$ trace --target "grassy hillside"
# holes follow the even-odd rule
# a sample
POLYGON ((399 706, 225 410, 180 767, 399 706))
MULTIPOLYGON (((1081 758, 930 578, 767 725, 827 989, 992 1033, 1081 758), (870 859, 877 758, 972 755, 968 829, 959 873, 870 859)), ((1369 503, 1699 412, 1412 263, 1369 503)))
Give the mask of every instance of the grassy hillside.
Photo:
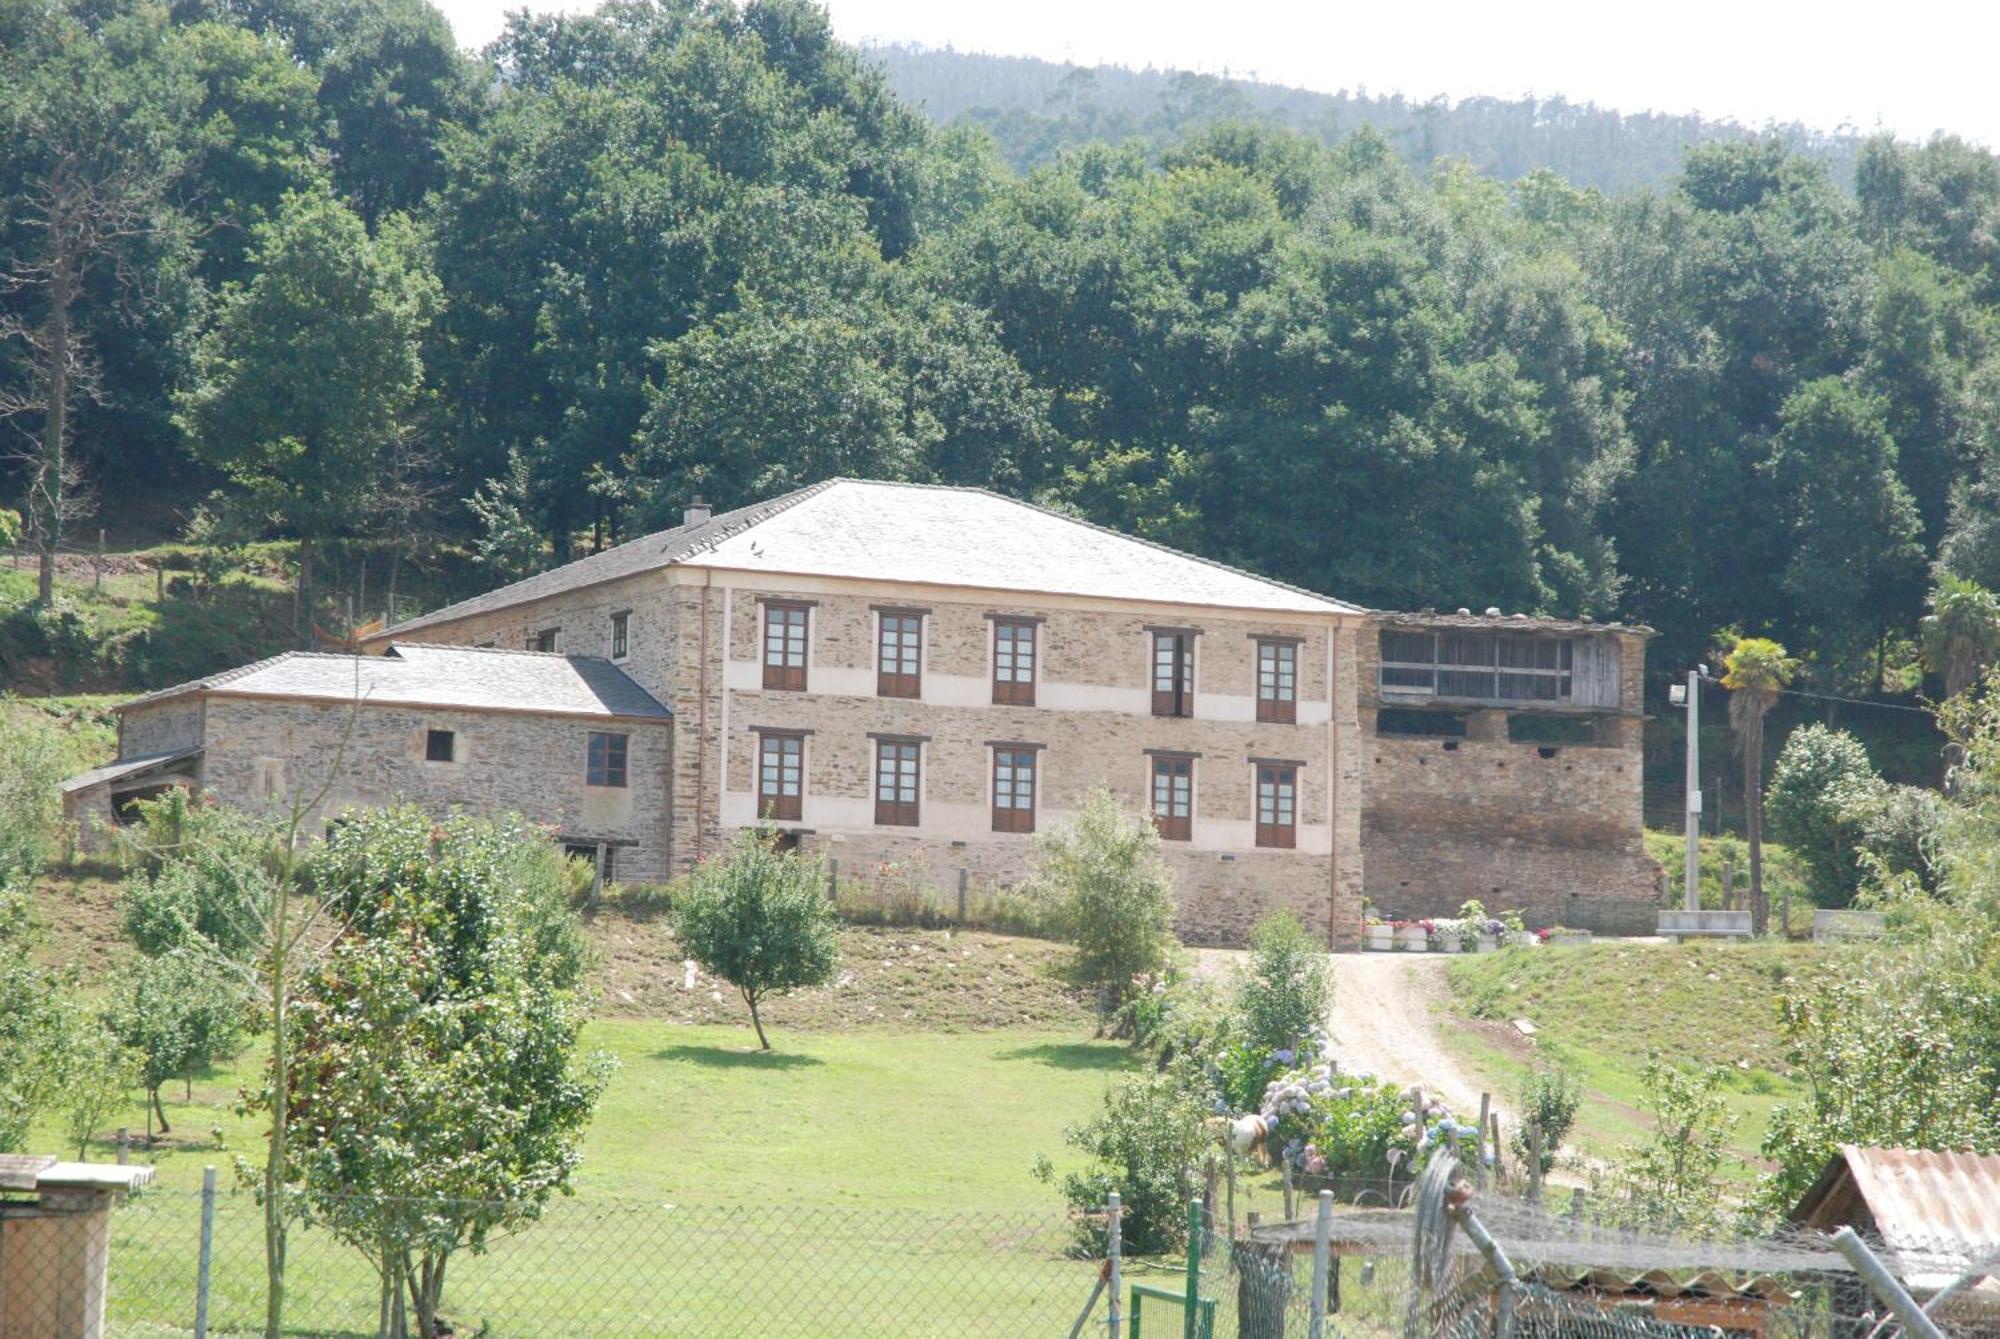
POLYGON ((1740 1119, 1734 1143, 1752 1163, 1772 1106, 1797 1091, 1784 1062, 1776 1025, 1778 1000, 1787 983, 1827 970, 1837 951, 1810 944, 1756 943, 1602 943, 1579 949, 1514 950, 1460 959, 1450 966, 1451 1010, 1459 1025, 1451 1029, 1447 1044, 1500 1091, 1511 1095, 1530 1066, 1558 1058, 1577 1067, 1586 1085, 1586 1098, 1575 1141, 1588 1153, 1603 1157, 1644 1131, 1640 1071, 1649 1053, 1688 1063, 1712 1063, 1724 1068, 1727 1102, 1740 1119), (1525 1018, 1537 1029, 1531 1041, 1510 1025, 1525 1018))

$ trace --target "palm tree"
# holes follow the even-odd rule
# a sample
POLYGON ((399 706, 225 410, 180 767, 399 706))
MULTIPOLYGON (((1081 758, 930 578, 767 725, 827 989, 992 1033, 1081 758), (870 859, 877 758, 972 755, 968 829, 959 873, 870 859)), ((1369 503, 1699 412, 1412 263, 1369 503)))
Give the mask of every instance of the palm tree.
POLYGON ((1762 878, 1762 763, 1765 717, 1797 670, 1798 661, 1788 656, 1781 644, 1766 638, 1739 636, 1725 654, 1723 686, 1731 691, 1729 714, 1743 762, 1743 789, 1745 797, 1753 934, 1762 935, 1768 930, 1769 908, 1762 878))
POLYGON ((1931 613, 1921 620, 1922 651, 1927 668, 1943 678, 1946 697, 1955 697, 1973 684, 2000 655, 2000 598, 1974 581, 1946 574, 1930 595, 1931 613))

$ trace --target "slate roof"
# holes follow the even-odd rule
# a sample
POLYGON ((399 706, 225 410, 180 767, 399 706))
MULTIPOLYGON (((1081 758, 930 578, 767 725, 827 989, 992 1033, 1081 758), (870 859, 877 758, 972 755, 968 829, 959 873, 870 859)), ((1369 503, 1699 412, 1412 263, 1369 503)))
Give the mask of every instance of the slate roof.
POLYGON ((1086 596, 1282 613, 1359 613, 1361 608, 982 489, 833 479, 690 526, 661 531, 391 627, 385 637, 674 565, 969 587, 995 591, 1086 596))
POLYGON ((120 760, 73 776, 61 782, 59 788, 62 793, 71 793, 185 760, 201 753, 203 749, 196 747, 136 756, 120 760))
POLYGON ((482 648, 396 644, 380 656, 296 651, 154 692, 118 706, 119 711, 192 693, 296 698, 302 700, 346 702, 360 694, 368 704, 669 720, 672 712, 609 660, 600 657, 482 648))

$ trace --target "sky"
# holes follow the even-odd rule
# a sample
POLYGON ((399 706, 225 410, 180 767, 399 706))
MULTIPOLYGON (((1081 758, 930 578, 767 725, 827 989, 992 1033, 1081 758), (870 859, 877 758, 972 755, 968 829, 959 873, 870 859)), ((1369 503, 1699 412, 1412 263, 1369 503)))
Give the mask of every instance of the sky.
MULTIPOLYGON (((1885 130, 1917 140, 1941 130, 2000 147, 2000 96, 1995 95, 1993 55, 2000 40, 2000 7, 1989 0, 1820 0, 1816 3, 1764 0, 1516 0, 1432 0, 1426 4, 1301 0, 829 0, 835 31, 847 41, 908 42, 1055 60, 1190 69, 1329 91, 1348 89, 1429 97, 1556 95, 1624 112, 1693 113, 1750 124, 1797 121, 1817 129, 1885 130)), ((489 42, 519 0, 438 0, 465 46, 489 42)), ((589 8, 574 1, 534 8, 589 8)))

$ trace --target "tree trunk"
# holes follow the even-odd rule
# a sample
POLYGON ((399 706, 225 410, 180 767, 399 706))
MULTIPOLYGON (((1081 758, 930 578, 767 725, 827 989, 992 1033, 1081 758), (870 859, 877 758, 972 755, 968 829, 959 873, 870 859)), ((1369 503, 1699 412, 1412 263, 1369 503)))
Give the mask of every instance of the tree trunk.
POLYGON ((1745 739, 1743 752, 1746 829, 1749 857, 1750 899, 1754 934, 1762 936, 1768 929, 1769 911, 1762 875, 1762 832, 1761 753, 1763 744, 1764 720, 1760 711, 1745 739))
MULTIPOLYGON (((165 1114, 161 1099, 161 1092, 159 1088, 154 1088, 151 1093, 152 1113, 157 1114, 160 1134, 164 1135, 171 1132, 170 1126, 165 1114)), ((149 1114, 149 1124, 151 1118, 149 1114)))
POLYGON ((396 621, 395 612, 396 596, 402 552, 399 546, 391 550, 387 589, 385 600, 384 627, 390 626, 396 621))
POLYGON ((295 632, 302 638, 302 645, 309 648, 313 645, 312 542, 308 536, 301 538, 299 546, 299 571, 295 597, 295 632))
MULTIPOLYGON (((71 358, 70 308, 74 295, 73 263, 67 254, 60 254, 52 270, 44 352, 45 403, 41 455, 36 467, 34 490, 29 499, 32 528, 38 554, 37 601, 44 606, 52 604, 57 552, 62 536, 67 467, 68 410, 71 393, 71 358)), ((56 236, 60 216, 51 219, 51 236, 56 236)))
POLYGON ((742 993, 748 1005, 756 1033, 762 1050, 769 1051, 771 1047, 762 1027, 758 1007, 757 999, 754 993, 746 989, 742 993))

